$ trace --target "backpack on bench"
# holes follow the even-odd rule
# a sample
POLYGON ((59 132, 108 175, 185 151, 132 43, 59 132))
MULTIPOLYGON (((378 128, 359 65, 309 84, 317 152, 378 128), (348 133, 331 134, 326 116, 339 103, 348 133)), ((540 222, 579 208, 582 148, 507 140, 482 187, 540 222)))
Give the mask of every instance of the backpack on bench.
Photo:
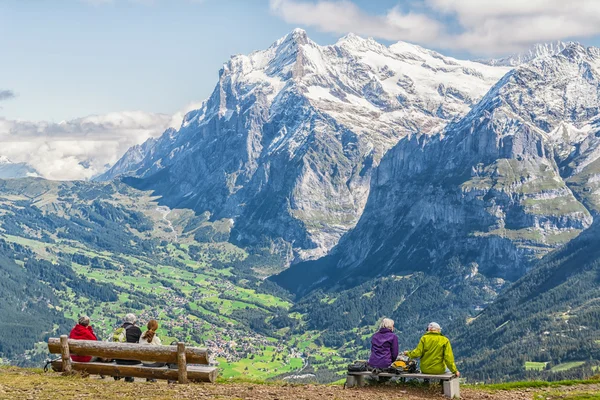
POLYGON ((398 374, 409 373, 418 373, 417 362, 414 360, 412 360, 407 357, 401 357, 393 363, 390 368, 390 372, 398 374))
POLYGON ((348 365, 348 372, 364 372, 368 371, 368 366, 366 361, 356 361, 351 364, 348 365))

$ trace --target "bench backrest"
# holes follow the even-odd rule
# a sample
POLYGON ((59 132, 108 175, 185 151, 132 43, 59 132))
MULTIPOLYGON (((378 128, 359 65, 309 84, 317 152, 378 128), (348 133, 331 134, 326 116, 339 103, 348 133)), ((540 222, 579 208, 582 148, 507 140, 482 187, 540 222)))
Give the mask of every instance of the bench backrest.
MULTIPOLYGON (((103 342, 97 341, 67 339, 69 353, 81 356, 91 356, 112 359, 141 360, 155 362, 178 363, 178 346, 163 346, 141 345, 133 343, 103 342)), ((185 347, 185 356, 187 363, 196 364, 209 364, 209 358, 207 349, 192 347, 185 347)), ((50 338, 48 341, 48 349, 51 354, 63 354, 60 338, 50 338)))

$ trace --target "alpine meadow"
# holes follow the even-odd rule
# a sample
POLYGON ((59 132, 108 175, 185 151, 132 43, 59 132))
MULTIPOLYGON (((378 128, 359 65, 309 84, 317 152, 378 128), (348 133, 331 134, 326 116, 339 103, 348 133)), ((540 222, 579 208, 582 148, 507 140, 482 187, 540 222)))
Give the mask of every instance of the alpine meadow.
MULTIPOLYGON (((320 45, 303 29, 295 28, 263 50, 233 56, 210 75, 213 92, 172 124, 170 116, 153 116, 149 123, 162 134, 139 129, 122 152, 106 148, 113 159, 94 154, 75 161, 92 178, 55 179, 46 171, 37 152, 27 160, 16 153, 12 138, 42 131, 49 155, 62 144, 49 144, 54 135, 76 132, 70 123, 27 125, 0 117, 0 363, 4 365, 41 368, 49 357, 48 339, 65 335, 87 315, 99 340, 109 342, 127 314, 135 314, 142 329, 149 320, 158 320, 161 344, 181 343, 207 349, 222 381, 282 381, 299 384, 344 382, 350 362, 369 359, 373 337, 383 318, 392 318, 401 351, 414 348, 430 322, 437 321, 450 341, 462 381, 469 384, 588 379, 600 373, 600 48, 573 41, 545 42, 500 58, 473 57, 450 51, 451 56, 412 43, 349 33, 329 45, 320 45)), ((112 138, 123 121, 102 122, 78 122, 83 138, 107 128, 112 138)), ((353 2, 271 2, 271 13, 280 13, 285 4, 346 4, 353 2)), ((84 5, 102 13, 119 3, 84 5)), ((64 151, 64 166, 84 153, 64 151)), ((127 7, 159 7, 131 3, 127 7)), ((60 140, 82 146, 84 141, 60 140)))

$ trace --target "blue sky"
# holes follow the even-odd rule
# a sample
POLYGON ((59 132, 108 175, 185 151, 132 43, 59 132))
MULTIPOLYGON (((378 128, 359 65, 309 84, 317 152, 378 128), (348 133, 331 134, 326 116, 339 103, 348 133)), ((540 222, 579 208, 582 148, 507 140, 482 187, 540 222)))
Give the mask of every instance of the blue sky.
POLYGON ((191 102, 202 100, 209 95, 216 81, 219 68, 231 55, 265 48, 297 26, 305 28, 312 39, 321 44, 332 43, 349 30, 365 36, 374 36, 384 42, 403 39, 441 50, 446 54, 462 57, 481 55, 489 51, 504 54, 539 40, 576 38, 589 45, 599 45, 597 33, 585 15, 561 8, 565 1, 545 0, 544 8, 523 10, 516 0, 490 1, 484 4, 512 4, 503 9, 478 7, 475 14, 470 0, 359 0, 353 1, 259 0, 5 0, 0 3, 0 49, 3 61, 0 65, 0 94, 5 91, 4 100, 0 95, 0 117, 11 119, 58 121, 114 111, 136 110, 172 114, 191 102), (507 19, 519 26, 532 25, 531 31, 518 31, 506 23, 507 19), (482 19, 488 26, 499 26, 495 32, 483 32, 482 19), (556 17, 561 26, 551 26, 556 17), (455 38, 454 32, 466 31, 455 38))
MULTIPOLYGON (((19 1, 0 2, 0 49, 3 61, 0 65, 0 89, 12 90, 17 97, 2 103, 0 114, 8 118, 57 121, 98 113, 126 110, 143 110, 149 112, 173 113, 193 101, 201 100, 209 95, 217 80, 220 67, 231 55, 265 48, 293 27, 270 13, 268 1, 207 1, 195 3, 183 0, 159 1, 149 5, 125 1, 96 5, 75 1, 19 1)), ((310 32, 312 38, 319 43, 331 43, 337 35, 310 32)))

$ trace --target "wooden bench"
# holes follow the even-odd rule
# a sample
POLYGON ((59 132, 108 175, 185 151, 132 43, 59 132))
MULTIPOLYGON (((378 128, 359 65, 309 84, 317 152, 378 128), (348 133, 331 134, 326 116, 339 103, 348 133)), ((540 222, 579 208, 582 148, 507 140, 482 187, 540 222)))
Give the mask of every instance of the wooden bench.
POLYGON ((459 379, 454 375, 450 373, 439 375, 434 375, 419 373, 406 373, 402 374, 386 373, 378 373, 378 374, 368 371, 363 372, 348 372, 345 387, 348 388, 356 386, 361 387, 365 385, 365 377, 395 377, 402 378, 425 379, 430 379, 441 380, 443 383, 443 391, 445 396, 451 398, 460 398, 460 394, 459 379))
POLYGON ((155 346, 124 343, 106 342, 68 339, 65 334, 59 338, 51 338, 47 341, 50 354, 61 354, 61 360, 52 361, 52 370, 59 372, 81 371, 90 374, 104 375, 116 377, 135 377, 153 379, 164 379, 176 381, 180 383, 197 382, 214 382, 218 374, 218 368, 209 366, 208 350, 194 347, 186 347, 184 343, 180 342, 175 346, 155 346), (107 359, 140 360, 173 364, 177 364, 177 369, 171 369, 167 367, 148 367, 141 364, 135 365, 120 365, 113 362, 76 362, 71 360, 71 354, 96 357, 107 359), (187 363, 196 364, 204 364, 199 366, 188 366, 187 363))

